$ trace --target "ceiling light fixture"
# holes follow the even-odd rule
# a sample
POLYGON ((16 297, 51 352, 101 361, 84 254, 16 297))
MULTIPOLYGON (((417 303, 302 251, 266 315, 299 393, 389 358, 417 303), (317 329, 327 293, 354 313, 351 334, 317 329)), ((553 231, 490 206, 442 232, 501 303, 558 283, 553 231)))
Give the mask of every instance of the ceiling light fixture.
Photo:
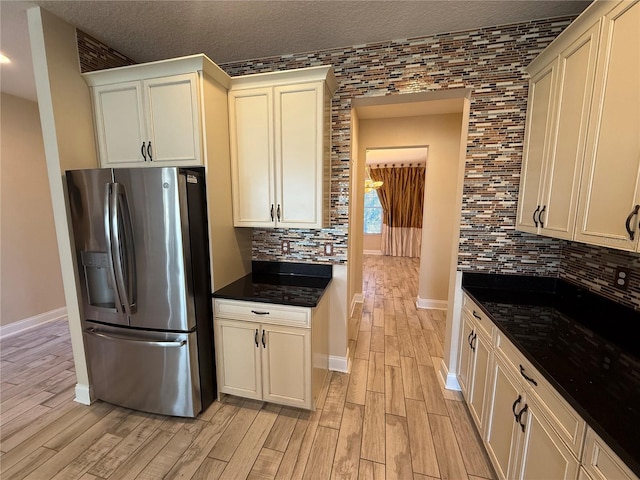
POLYGON ((12 63, 11 62, 11 61, 8 57, 1 53, 0 54, 0 64, 12 63))

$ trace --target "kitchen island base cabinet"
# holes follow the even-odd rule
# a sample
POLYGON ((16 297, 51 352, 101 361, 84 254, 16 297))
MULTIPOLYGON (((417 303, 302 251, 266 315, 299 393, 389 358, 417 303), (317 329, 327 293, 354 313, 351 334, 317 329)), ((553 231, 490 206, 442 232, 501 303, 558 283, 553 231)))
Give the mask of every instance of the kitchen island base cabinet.
POLYGON ((323 298, 315 308, 295 307, 262 303, 217 299, 214 304, 214 319, 218 389, 219 394, 228 394, 306 409, 315 409, 315 404, 328 370, 328 340, 327 333, 328 311, 328 298, 323 298))

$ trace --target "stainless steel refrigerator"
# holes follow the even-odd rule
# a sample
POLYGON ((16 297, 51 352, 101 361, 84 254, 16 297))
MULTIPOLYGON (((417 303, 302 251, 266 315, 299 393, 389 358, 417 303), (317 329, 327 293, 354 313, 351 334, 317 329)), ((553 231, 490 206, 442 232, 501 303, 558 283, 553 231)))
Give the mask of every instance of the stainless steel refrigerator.
POLYGON ((78 169, 66 172, 69 203, 80 283, 83 318, 83 334, 94 397, 104 401, 142 411, 193 418, 213 401, 216 389, 214 361, 206 197, 203 168, 78 169))

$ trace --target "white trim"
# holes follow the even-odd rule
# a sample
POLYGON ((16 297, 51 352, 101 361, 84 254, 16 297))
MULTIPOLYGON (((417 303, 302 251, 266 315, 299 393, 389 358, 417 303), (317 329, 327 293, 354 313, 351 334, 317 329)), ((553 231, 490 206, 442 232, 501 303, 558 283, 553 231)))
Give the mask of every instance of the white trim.
POLYGON ((35 327, 58 320, 65 317, 67 314, 67 310, 65 306, 57 309, 46 312, 21 320, 4 325, 0 327, 0 338, 6 338, 20 334, 35 327))
POLYGON ((447 310, 448 306, 448 300, 443 300, 423 299, 418 296, 416 300, 416 307, 419 309, 428 309, 447 310))
POLYGON ((355 293, 352 298, 352 299, 350 307, 350 316, 352 316, 357 304, 362 304, 364 301, 364 297, 363 293, 355 293))
POLYGON ((75 402, 85 405, 91 405, 93 398, 93 389, 88 385, 77 383, 75 389, 75 402))
POLYGON ((446 389, 451 390, 461 391, 461 388, 458 382, 457 375, 453 373, 449 373, 446 364, 442 358, 439 370, 440 378, 443 382, 446 389))
POLYGON ((341 372, 346 373, 350 373, 349 351, 347 348, 347 353, 345 357, 329 355, 329 370, 341 372))
POLYGON ((366 255, 379 255, 379 256, 383 255, 381 250, 363 250, 363 254, 366 255))

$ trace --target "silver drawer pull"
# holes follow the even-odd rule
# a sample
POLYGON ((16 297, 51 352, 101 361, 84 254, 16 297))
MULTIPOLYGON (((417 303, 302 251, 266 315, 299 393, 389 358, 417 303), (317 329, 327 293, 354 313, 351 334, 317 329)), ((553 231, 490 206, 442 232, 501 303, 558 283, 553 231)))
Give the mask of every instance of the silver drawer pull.
POLYGON ((251 310, 252 313, 258 315, 269 315, 270 312, 266 311, 261 311, 251 310))

